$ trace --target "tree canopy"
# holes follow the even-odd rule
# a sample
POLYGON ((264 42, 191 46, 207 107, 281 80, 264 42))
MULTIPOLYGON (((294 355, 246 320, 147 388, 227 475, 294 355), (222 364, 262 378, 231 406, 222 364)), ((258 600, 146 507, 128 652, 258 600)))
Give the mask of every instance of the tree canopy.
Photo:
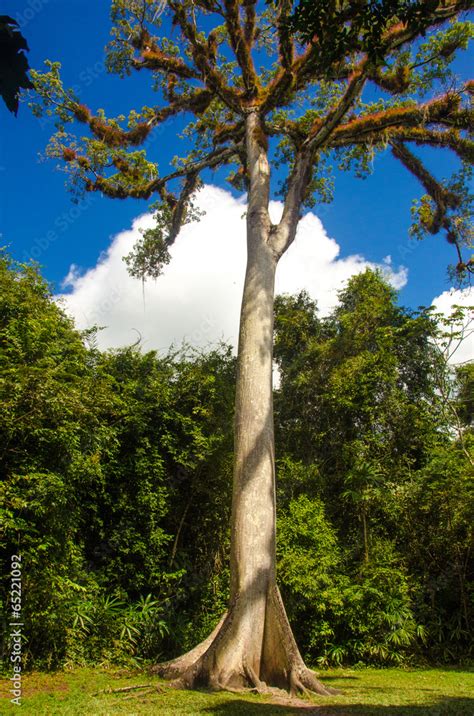
POLYGON ((449 2, 299 3, 293 17, 291 2, 277 2, 263 10, 255 3, 169 1, 163 13, 159 3, 142 0, 116 0, 112 3, 113 37, 108 50, 108 69, 121 74, 149 72, 157 95, 158 105, 132 109, 129 114, 109 119, 102 110, 96 114, 62 85, 59 65, 52 62, 48 74, 35 73, 35 84, 44 101, 34 109, 58 114, 59 128, 48 153, 65 161, 75 189, 100 192, 114 198, 132 197, 155 200, 157 228, 145 234, 128 259, 131 272, 141 276, 159 274, 182 224, 196 218, 192 200, 205 170, 229 166, 229 180, 236 188, 248 189, 250 180, 244 120, 254 109, 258 117, 255 129, 262 155, 289 169, 278 194, 286 201, 283 218, 274 234, 275 251, 281 253, 293 239, 302 205, 331 199, 331 166, 353 170, 363 177, 369 170, 375 153, 387 150, 418 180, 424 193, 413 209, 413 233, 419 237, 442 230, 457 251, 457 271, 461 277, 472 271, 472 260, 461 253, 472 241, 471 215, 472 203, 468 188, 473 152, 472 81, 459 81, 449 67, 457 52, 467 47, 473 25, 461 15, 473 5, 468 1, 449 2), (153 146, 146 142, 163 123, 179 114, 190 121, 183 133, 185 156, 176 159, 170 172, 161 172, 153 146), (462 168, 449 179, 438 179, 417 150, 427 147, 453 151, 460 160, 462 168), (325 29, 312 35, 294 33, 292 23, 325 29), (77 122, 88 128, 90 135, 79 138, 77 122), (171 23, 172 31, 159 35, 171 23))
POLYGON ((437 1, 415 0, 364 0, 360 2, 333 0, 326 2, 319 0, 299 0, 288 22, 289 32, 298 33, 307 43, 314 39, 319 43, 325 61, 329 65, 347 52, 360 51, 366 53, 370 60, 377 62, 384 56, 384 35, 395 18, 415 35, 422 34, 431 26, 431 13, 437 9, 439 5, 437 1))

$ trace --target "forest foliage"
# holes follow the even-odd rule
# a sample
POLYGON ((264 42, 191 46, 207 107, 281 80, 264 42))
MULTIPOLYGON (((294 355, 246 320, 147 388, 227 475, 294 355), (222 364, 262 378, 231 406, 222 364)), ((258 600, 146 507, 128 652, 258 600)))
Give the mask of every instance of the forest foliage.
MULTIPOLYGON (((0 370, 1 554, 3 574, 8 574, 11 553, 22 553, 25 631, 23 651, 28 666, 55 667, 66 664, 133 663, 172 657, 203 639, 225 611, 228 585, 229 510, 232 475, 232 436, 235 357, 227 344, 202 353, 186 346, 163 355, 137 346, 102 352, 97 348, 97 329, 80 333, 59 306, 35 265, 17 265, 5 254, 0 262, 0 370)), ((278 580, 298 642, 309 662, 320 665, 357 663, 456 662, 472 659, 470 631, 474 617, 472 538, 473 512, 473 363, 452 369, 445 358, 458 336, 453 321, 443 328, 431 310, 409 311, 399 306, 395 292, 380 275, 369 270, 347 282, 332 313, 324 318, 306 293, 276 299, 275 358, 281 379, 275 394, 277 447, 278 531, 278 580)), ((8 623, 8 582, 2 582, 1 621, 8 623)))

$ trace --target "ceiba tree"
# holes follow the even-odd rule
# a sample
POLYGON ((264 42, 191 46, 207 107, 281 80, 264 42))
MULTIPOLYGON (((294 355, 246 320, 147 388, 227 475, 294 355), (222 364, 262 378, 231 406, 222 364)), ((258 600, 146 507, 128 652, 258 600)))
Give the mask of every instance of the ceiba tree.
MULTIPOLYGON (((261 7, 255 0, 170 0, 165 4, 151 0, 116 0, 112 3, 113 39, 108 50, 109 69, 118 73, 149 72, 158 94, 158 105, 131 112, 128 117, 107 118, 102 111, 94 113, 61 84, 59 64, 51 63, 46 74, 35 73, 35 85, 41 97, 34 110, 58 114, 59 127, 49 146, 50 155, 63 158, 74 186, 115 198, 155 198, 156 226, 144 234, 126 260, 133 276, 158 276, 170 258, 169 250, 184 223, 199 217, 193 201, 205 170, 229 167, 231 184, 248 192, 247 225, 247 264, 241 311, 235 410, 235 458, 231 531, 231 580, 229 609, 210 636, 189 653, 156 668, 158 673, 187 688, 198 684, 230 689, 282 687, 293 692, 309 690, 324 694, 330 692, 304 664, 291 630, 277 585, 275 565, 275 478, 272 391, 272 345, 275 271, 279 260, 293 242, 303 209, 317 199, 328 200, 331 183, 327 176, 331 159, 343 168, 355 167, 357 174, 369 170, 375 151, 387 150, 418 179, 425 193, 415 208, 415 233, 444 231, 459 255, 458 270, 463 274, 473 269, 460 253, 469 240, 469 198, 465 182, 474 153, 471 135, 473 112, 469 104, 474 82, 458 82, 448 67, 457 49, 466 48, 472 27, 460 15, 473 3, 450 1, 420 3, 426 10, 422 18, 400 20, 395 11, 383 19, 373 52, 370 38, 365 47, 355 31, 335 55, 323 29, 304 40, 291 32, 292 3, 287 0, 261 7), (182 145, 189 149, 185 158, 176 159, 168 174, 159 174, 150 137, 168 120, 179 115, 189 118, 182 145), (438 181, 413 150, 413 146, 453 150, 464 167, 448 181, 438 181), (269 212, 271 162, 288 168, 280 192, 284 207, 279 221, 273 224, 269 212), (77 122, 89 131, 81 138, 67 126, 77 122)), ((344 10, 344 27, 350 28, 367 3, 315 3, 344 10)))

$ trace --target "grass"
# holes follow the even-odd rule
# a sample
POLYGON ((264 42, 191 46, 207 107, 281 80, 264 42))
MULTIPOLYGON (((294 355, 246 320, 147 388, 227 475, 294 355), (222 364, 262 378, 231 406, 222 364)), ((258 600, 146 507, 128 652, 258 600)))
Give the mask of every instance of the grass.
MULTIPOLYGON (((474 671, 467 669, 386 669, 330 670, 320 674, 324 682, 342 690, 341 695, 333 697, 315 697, 303 708, 272 704, 268 697, 225 693, 189 692, 164 689, 162 693, 157 690, 110 693, 111 689, 148 683, 159 686, 162 682, 136 672, 97 668, 83 668, 51 674, 36 672, 23 676, 22 714, 34 716, 108 716, 114 714, 157 714, 161 716, 194 715, 234 716, 242 714, 250 716, 292 716, 309 714, 324 716, 474 716, 474 671)), ((17 712, 17 706, 10 703, 9 681, 3 678, 0 682, 0 714, 6 716, 17 712)))

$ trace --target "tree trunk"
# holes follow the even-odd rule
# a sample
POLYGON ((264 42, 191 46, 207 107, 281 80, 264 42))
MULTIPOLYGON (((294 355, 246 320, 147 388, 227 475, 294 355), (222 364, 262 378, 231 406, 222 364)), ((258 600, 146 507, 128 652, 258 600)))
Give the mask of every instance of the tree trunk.
POLYGON ((240 321, 236 394, 233 498, 231 525, 231 589, 229 610, 207 640, 184 656, 156 667, 153 671, 167 678, 174 678, 178 687, 202 686, 240 690, 248 688, 266 692, 271 687, 283 688, 292 692, 311 690, 323 694, 334 693, 333 689, 325 688, 304 664, 293 636, 276 583, 276 517, 272 379, 274 284, 279 255, 272 246, 272 228, 268 214, 268 165, 263 149, 254 141, 257 118, 250 116, 247 125, 247 151, 251 184, 247 217, 247 262, 240 321))
POLYGON ((367 564, 369 563, 369 545, 368 534, 367 517, 365 509, 363 507, 361 515, 363 530, 364 552, 364 563, 367 564))

